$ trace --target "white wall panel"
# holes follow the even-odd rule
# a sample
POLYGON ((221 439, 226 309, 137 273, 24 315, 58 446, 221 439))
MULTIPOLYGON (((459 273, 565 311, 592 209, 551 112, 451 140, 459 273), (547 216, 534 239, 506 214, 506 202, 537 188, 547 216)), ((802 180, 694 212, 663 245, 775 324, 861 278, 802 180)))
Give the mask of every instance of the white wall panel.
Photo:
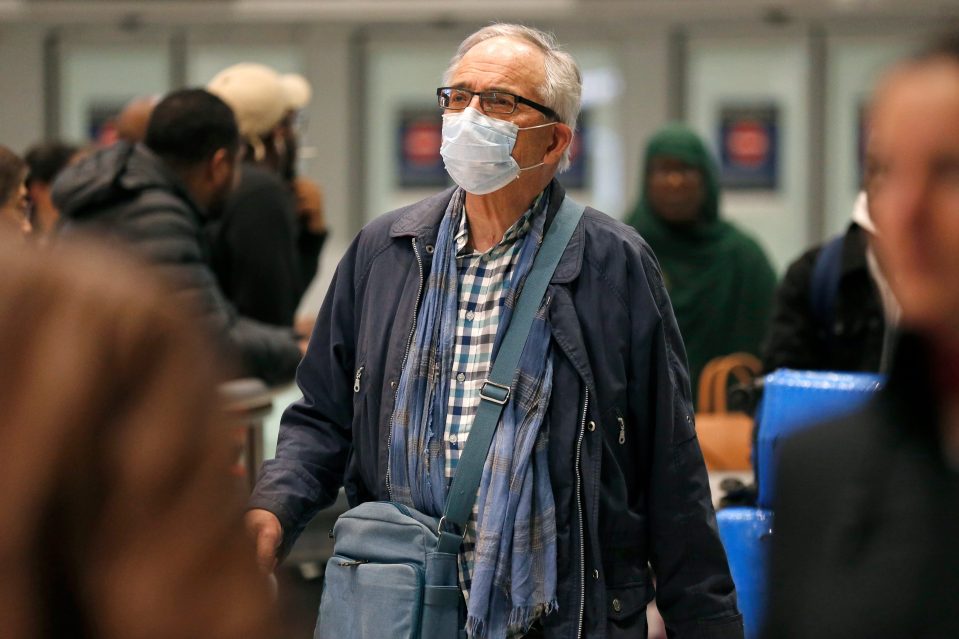
POLYGON ((779 187, 776 191, 756 192, 724 192, 722 210, 726 218, 753 234, 767 251, 775 266, 781 271, 806 245, 808 205, 807 187, 808 161, 808 60, 807 42, 802 35, 785 34, 779 37, 717 36, 699 35, 690 38, 688 80, 688 120, 716 153, 719 140, 719 112, 722 105, 754 101, 775 103, 779 109, 779 187))

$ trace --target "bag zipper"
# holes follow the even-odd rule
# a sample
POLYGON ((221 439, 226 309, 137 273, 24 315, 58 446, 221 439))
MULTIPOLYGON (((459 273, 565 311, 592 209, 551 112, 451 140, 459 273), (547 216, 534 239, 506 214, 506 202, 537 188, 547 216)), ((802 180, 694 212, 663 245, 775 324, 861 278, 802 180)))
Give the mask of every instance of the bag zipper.
POLYGON ((581 455, 589 398, 589 391, 586 387, 582 417, 576 449, 575 465, 576 481, 576 497, 578 512, 578 518, 580 538, 580 567, 581 579, 580 608, 577 638, 581 638, 583 634, 585 603, 586 577, 585 562, 585 542, 583 518, 582 490, 581 455))
MULTIPOLYGON (((423 275, 424 273, 422 260, 417 245, 415 236, 412 240, 412 246, 417 262, 419 273, 419 283, 413 311, 413 315, 411 327, 400 371, 401 375, 407 361, 415 332, 419 305, 423 288, 423 275)), ((399 386, 399 380, 398 380, 394 391, 393 404, 393 409, 390 420, 387 447, 387 455, 388 463, 386 477, 386 482, 389 500, 393 501, 390 474, 390 452, 392 441, 392 424, 396 409, 396 402, 399 386)))

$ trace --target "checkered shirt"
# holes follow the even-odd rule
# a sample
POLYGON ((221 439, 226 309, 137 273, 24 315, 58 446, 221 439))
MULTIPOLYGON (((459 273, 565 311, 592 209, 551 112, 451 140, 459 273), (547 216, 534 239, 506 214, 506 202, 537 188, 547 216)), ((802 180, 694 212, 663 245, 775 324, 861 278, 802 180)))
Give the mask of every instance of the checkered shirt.
MULTIPOLYGON (((468 249, 469 229, 466 213, 462 214, 459 228, 454 238, 458 279, 458 304, 453 363, 444 438, 445 470, 448 481, 452 479, 480 402, 480 390, 490 371, 493 347, 505 298, 504 294, 518 258, 522 242, 518 241, 529 232, 536 204, 506 231, 501 241, 484 254, 468 249)), ((474 502, 473 515, 467 525, 459 565, 459 580, 464 596, 468 602, 475 552, 477 507, 474 502)))

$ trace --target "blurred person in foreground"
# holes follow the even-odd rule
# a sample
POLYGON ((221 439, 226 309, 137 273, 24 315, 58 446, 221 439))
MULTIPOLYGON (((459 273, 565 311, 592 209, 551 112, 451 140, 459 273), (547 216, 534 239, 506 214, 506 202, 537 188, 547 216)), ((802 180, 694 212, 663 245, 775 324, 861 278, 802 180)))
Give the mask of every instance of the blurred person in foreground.
POLYGON ((302 354, 291 327, 268 325, 240 315, 226 300, 209 265, 209 248, 203 227, 218 216, 233 186, 239 139, 233 114, 223 101, 202 89, 189 89, 172 92, 154 108, 144 144, 131 145, 122 141, 85 158, 63 172, 54 185, 54 201, 64 216, 62 235, 95 232, 153 264, 170 282, 177 294, 169 303, 189 303, 229 351, 242 357, 243 371, 273 384, 291 379, 302 354))
POLYGON ((776 275, 765 253, 753 238, 720 217, 720 188, 716 164, 698 135, 683 125, 673 124, 660 130, 649 141, 645 152, 642 196, 628 221, 649 244, 660 264, 686 350, 692 387, 695 395, 701 370, 711 359, 736 352, 747 352, 758 356, 771 312, 776 275))
POLYGON ((34 236, 43 239, 53 234, 60 218, 59 211, 52 201, 52 185, 59 173, 72 162, 78 160, 81 152, 78 147, 58 141, 49 141, 34 145, 26 151, 24 158, 29 168, 26 184, 32 206, 31 224, 34 236))
POLYGON ((28 169, 26 162, 10 149, 0 145, 0 234, 7 235, 12 235, 24 238, 31 232, 29 196, 26 184, 28 169))
POLYGON ((293 113, 310 98, 268 66, 245 62, 224 69, 209 82, 207 89, 225 101, 235 113, 243 145, 243 161, 238 168, 238 185, 225 204, 222 218, 210 227, 214 269, 225 294, 241 313, 261 321, 291 326, 301 298, 316 272, 318 256, 325 232, 321 198, 312 196, 305 183, 294 187, 296 140, 292 125, 293 113))
MULTIPOLYGON (((569 147, 580 106, 582 81, 577 62, 547 33, 519 25, 495 24, 468 36, 453 56, 436 97, 444 115, 441 154, 457 186, 378 218, 360 232, 337 269, 296 380, 305 397, 287 409, 282 419, 276 457, 263 465, 247 521, 257 535, 261 564, 268 569, 285 553, 318 510, 333 503, 342 485, 352 506, 371 500, 393 500, 438 517, 481 399, 480 392, 538 245, 567 195, 555 175, 569 165, 569 147)), ((483 484, 459 554, 459 584, 465 607, 461 621, 472 637, 641 637, 646 635, 646 604, 655 597, 673 637, 741 638, 743 631, 734 587, 718 535, 703 459, 695 436, 682 344, 654 257, 636 232, 593 208, 587 208, 560 260, 536 318, 483 471, 483 484)))
POLYGON ((887 385, 870 404, 852 416, 806 431, 785 442, 778 473, 768 636, 778 638, 847 637, 959 637, 959 403, 959 133, 959 37, 953 36, 894 68, 879 84, 870 110, 867 152, 867 189, 878 258, 901 307, 900 336, 887 385))
POLYGON ((92 246, 65 247, 54 253, 36 253, 0 237, 0 453, 0 506, 5 514, 0 527, 0 634, 6 639, 73 637, 92 639, 253 639, 268 636, 270 589, 255 565, 252 542, 242 528, 243 485, 229 471, 235 455, 228 426, 216 400, 215 385, 220 379, 208 345, 144 269, 92 246))

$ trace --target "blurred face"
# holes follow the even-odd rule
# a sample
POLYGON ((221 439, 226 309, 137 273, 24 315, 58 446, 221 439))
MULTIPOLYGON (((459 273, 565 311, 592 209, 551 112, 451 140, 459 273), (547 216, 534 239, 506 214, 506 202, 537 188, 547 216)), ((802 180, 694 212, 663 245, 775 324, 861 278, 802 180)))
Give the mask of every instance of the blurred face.
POLYGON ((647 176, 647 196, 654 213, 667 222, 673 224, 689 224, 699 220, 706 197, 705 179, 700 169, 679 159, 666 156, 652 157, 647 176))
POLYGON ((870 210, 878 232, 874 246, 903 312, 903 324, 919 331, 952 339, 959 337, 959 63, 944 60, 925 63, 898 71, 883 84, 877 94, 872 116, 868 156, 868 190, 870 210))

